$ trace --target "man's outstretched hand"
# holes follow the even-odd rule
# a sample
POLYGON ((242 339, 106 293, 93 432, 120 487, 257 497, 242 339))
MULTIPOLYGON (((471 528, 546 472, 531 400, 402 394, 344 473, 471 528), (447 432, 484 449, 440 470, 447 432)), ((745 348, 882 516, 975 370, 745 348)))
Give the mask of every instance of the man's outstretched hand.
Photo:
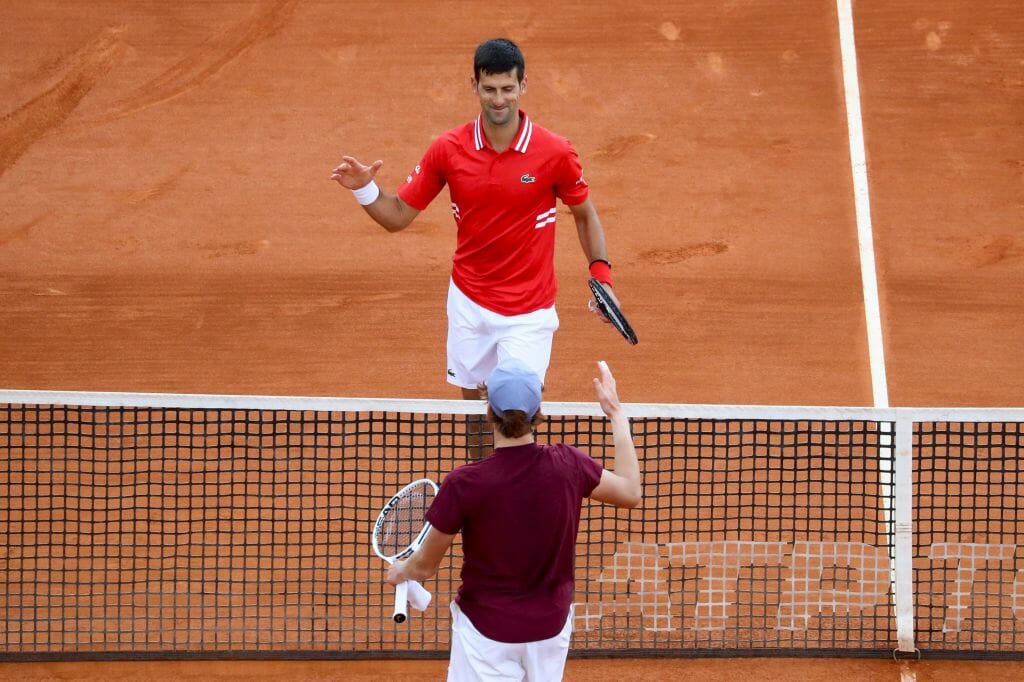
POLYGON ((593 380, 598 401, 603 412, 611 419, 621 412, 622 409, 617 392, 616 382, 605 360, 597 363, 600 376, 593 380))
POLYGON ((343 187, 350 190, 360 189, 373 181, 378 171, 383 166, 383 160, 378 160, 369 166, 365 165, 353 157, 342 155, 342 162, 332 170, 331 179, 336 181, 343 187))

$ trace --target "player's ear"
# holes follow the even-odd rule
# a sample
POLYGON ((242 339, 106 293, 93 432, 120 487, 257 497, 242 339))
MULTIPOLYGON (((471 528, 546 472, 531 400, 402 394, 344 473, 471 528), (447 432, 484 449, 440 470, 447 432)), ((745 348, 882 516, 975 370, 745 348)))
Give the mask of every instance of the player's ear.
POLYGON ((471 76, 470 81, 471 88, 474 93, 478 92, 477 91, 477 87, 478 83, 476 78, 475 76, 471 76))
POLYGON ((527 77, 525 74, 520 82, 520 94, 525 93, 527 84, 527 77))

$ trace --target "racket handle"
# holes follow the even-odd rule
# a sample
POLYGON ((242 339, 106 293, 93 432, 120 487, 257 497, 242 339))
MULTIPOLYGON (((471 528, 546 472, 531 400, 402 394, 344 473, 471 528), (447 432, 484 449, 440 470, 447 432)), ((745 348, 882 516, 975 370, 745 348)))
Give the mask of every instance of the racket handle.
POLYGON ((393 617, 394 622, 399 623, 404 623, 407 618, 408 600, 408 582, 402 582, 397 585, 395 591, 395 603, 393 617))

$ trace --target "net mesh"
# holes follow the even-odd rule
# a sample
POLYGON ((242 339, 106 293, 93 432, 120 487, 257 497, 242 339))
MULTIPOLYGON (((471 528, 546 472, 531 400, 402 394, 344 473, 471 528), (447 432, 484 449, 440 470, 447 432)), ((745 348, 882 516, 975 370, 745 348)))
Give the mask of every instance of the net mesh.
POLYGON ((989 423, 929 422, 918 424, 914 436, 917 453, 914 468, 916 513, 915 556, 920 558, 915 567, 915 576, 920 593, 917 602, 919 647, 928 649, 995 650, 1024 653, 1024 552, 1020 546, 1024 532, 1024 473, 1022 469, 1022 423, 993 421, 989 423))
MULTIPOLYGON (((393 590, 382 581, 386 567, 370 546, 378 511, 402 484, 422 477, 442 482, 445 472, 472 459, 475 416, 425 407, 290 409, 255 406, 176 407, 40 404, 11 400, 0 404, 0 658, 305 656, 312 657, 445 657, 448 650, 448 602, 457 590, 461 551, 459 540, 425 587, 436 596, 431 607, 398 626, 392 620, 393 590)), ((779 416, 723 409, 720 415, 676 405, 672 410, 631 408, 634 438, 642 463, 645 496, 641 508, 627 511, 584 501, 578 547, 573 655, 847 655, 890 654, 896 640, 893 598, 894 421, 877 412, 779 416)), ((1024 560, 1015 543, 1021 527, 1020 422, 917 423, 914 433, 916 619, 920 646, 938 654, 1015 655, 1024 649, 1024 560)), ((573 405, 548 404, 538 441, 570 441, 612 466, 612 437, 604 417, 573 405)))

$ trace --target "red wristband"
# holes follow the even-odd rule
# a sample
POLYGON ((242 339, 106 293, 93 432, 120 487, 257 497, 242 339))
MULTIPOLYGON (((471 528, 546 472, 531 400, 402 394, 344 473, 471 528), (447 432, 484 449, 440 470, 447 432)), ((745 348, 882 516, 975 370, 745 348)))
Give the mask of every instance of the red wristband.
POLYGON ((589 270, 592 277, 609 286, 613 286, 611 272, 611 267, 608 261, 601 259, 596 259, 590 263, 589 270))

